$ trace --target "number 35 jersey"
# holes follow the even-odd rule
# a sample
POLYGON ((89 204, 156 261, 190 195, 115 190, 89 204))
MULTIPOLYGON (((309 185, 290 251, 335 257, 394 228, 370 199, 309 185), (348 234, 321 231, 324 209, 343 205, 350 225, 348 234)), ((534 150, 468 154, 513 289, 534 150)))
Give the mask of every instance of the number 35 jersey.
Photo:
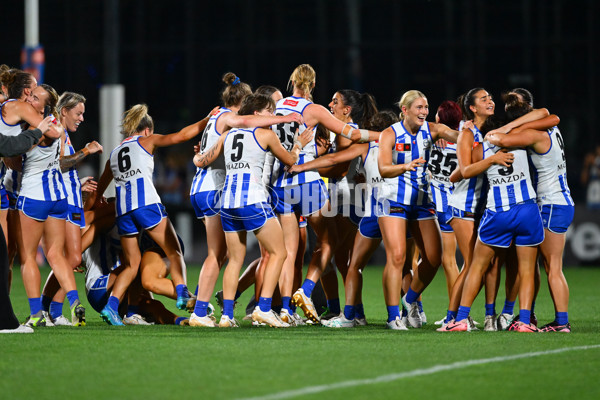
POLYGON ((136 135, 127 138, 120 143, 110 154, 110 165, 114 178, 116 189, 116 212, 118 217, 136 209, 153 204, 160 203, 161 200, 153 184, 152 180, 154 165, 153 155, 147 152, 139 143, 140 135, 136 135))
MULTIPOLYGON (((293 174, 285 173, 285 165, 275 158, 271 179, 271 184, 276 187, 282 187, 301 184, 319 180, 321 177, 317 171, 311 170, 293 174)), ((297 135, 303 132, 306 128, 305 124, 301 125, 295 122, 274 125, 273 129, 278 136, 284 148, 288 151, 292 149, 294 141, 297 135)), ((288 115, 292 113, 303 115, 304 110, 313 103, 303 98, 291 96, 278 101, 276 107, 275 115, 288 115)), ((297 164, 302 164, 314 160, 317 154, 317 149, 314 137, 301 151, 297 164)))
POLYGON ((226 172, 225 183, 222 194, 222 208, 239 208, 253 204, 267 202, 267 195, 262 178, 263 168, 267 150, 262 148, 256 139, 255 132, 257 128, 249 129, 240 129, 234 128, 229 131, 224 141, 223 150, 226 172))
MULTIPOLYGON (((532 185, 530 176, 528 159, 526 150, 522 149, 511 150, 510 153, 514 154, 514 162, 508 168, 501 165, 495 164, 487 169, 486 174, 489 185, 487 200, 487 209, 496 212, 503 211, 507 211, 515 205, 530 200, 536 200, 536 194, 532 185)), ((483 145, 483 157, 486 158, 490 157, 503 148, 495 146, 484 140, 483 145)))
POLYGON ((450 181, 450 175, 458 165, 455 143, 448 143, 444 149, 434 144, 431 151, 428 163, 428 169, 431 174, 430 186, 432 198, 438 212, 445 212, 449 204, 449 199, 452 192, 452 184, 450 181))

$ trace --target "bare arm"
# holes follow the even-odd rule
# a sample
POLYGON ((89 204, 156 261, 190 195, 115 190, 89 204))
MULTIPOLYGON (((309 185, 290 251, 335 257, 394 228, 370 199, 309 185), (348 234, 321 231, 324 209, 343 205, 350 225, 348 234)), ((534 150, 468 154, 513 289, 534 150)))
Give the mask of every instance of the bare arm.
POLYGON ((193 161, 196 166, 200 168, 205 168, 217 159, 223 152, 223 144, 227 134, 225 133, 220 136, 218 141, 209 149, 203 153, 198 153, 194 156, 193 161))
POLYGON ((257 136, 257 139, 262 146, 269 149, 273 154, 276 157, 282 162, 288 166, 295 164, 298 160, 300 151, 312 138, 313 134, 313 127, 309 127, 301 133, 296 140, 292 149, 288 152, 282 145, 277 135, 271 130, 258 128, 256 132, 257 136))
POLYGON ((384 178, 391 178, 399 176, 408 171, 414 171, 419 166, 424 164, 425 160, 421 158, 414 160, 407 164, 393 164, 392 156, 392 152, 395 145, 395 134, 392 128, 388 128, 382 132, 381 132, 379 149, 378 164, 380 174, 384 178))
POLYGON ((361 130, 359 129, 355 129, 336 118, 325 108, 323 106, 316 104, 311 104, 306 108, 305 115, 306 124, 313 126, 317 124, 321 124, 330 131, 338 135, 341 135, 349 139, 353 142, 362 142, 378 140, 380 132, 370 131, 363 130, 369 136, 363 140, 361 130))
MULTIPOLYGON (((457 155, 460 173, 461 176, 466 179, 474 177, 486 171, 492 164, 499 164, 505 166, 509 166, 514 161, 514 154, 500 151, 490 157, 483 159, 483 145, 480 144, 473 148, 474 141, 472 131, 466 129, 460 133, 457 143, 457 155)), ((452 182, 452 174, 451 179, 452 182)))
POLYGON ((243 128, 264 127, 268 127, 272 125, 283 123, 296 122, 302 125, 303 121, 301 114, 291 113, 284 116, 272 116, 250 115, 239 115, 233 112, 226 112, 219 118, 219 122, 223 123, 225 127, 223 130, 228 130, 231 128, 243 128))
POLYGON ((542 108, 540 109, 536 109, 524 115, 497 129, 498 132, 507 133, 511 130, 529 122, 535 121, 544 118, 550 114, 546 108, 542 108))
POLYGON ((293 165, 288 171, 293 173, 302 172, 308 170, 323 168, 350 161, 364 154, 368 148, 368 144, 355 144, 341 151, 324 155, 304 164, 298 165, 293 165))
POLYGON ((159 147, 166 147, 185 142, 196 136, 204 130, 209 120, 209 115, 203 119, 195 123, 184 128, 180 132, 165 135, 157 134, 142 137, 139 142, 149 153, 154 154, 155 149, 159 147))
POLYGON ((68 170, 82 161, 86 157, 91 154, 101 153, 103 150, 102 146, 96 141, 92 141, 94 142, 87 143, 85 147, 80 150, 69 156, 64 156, 60 158, 60 166, 62 173, 68 170))
POLYGON ((459 133, 458 131, 454 130, 443 124, 437 123, 429 123, 432 137, 433 141, 437 141, 439 139, 443 139, 456 144, 459 133))
POLYGON ((94 197, 94 193, 89 197, 94 200, 94 203, 98 203, 102 197, 106 189, 110 183, 113 179, 113 175, 112 171, 110 167, 110 159, 105 163, 105 168, 98 182, 97 189, 94 197))
POLYGON ((506 148, 519 148, 533 146, 544 141, 548 148, 549 144, 549 137, 546 132, 532 129, 527 129, 523 130, 519 128, 518 130, 513 130, 507 134, 497 133, 488 133, 485 138, 493 145, 506 148))

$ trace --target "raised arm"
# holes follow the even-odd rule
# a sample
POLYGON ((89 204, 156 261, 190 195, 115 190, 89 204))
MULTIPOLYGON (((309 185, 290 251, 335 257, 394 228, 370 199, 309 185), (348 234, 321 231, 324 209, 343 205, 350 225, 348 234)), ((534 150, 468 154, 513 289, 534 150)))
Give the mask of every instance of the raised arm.
POLYGON ((272 125, 283 123, 296 122, 300 124, 304 123, 302 116, 296 113, 291 113, 284 116, 272 116, 250 115, 239 115, 233 112, 223 113, 220 118, 226 126, 224 130, 228 130, 231 128, 243 128, 264 127, 268 127, 272 125))
MULTIPOLYGON (((60 166, 62 173, 68 170, 82 161, 86 157, 91 154, 100 153, 104 150, 102 147, 97 141, 93 141, 86 144, 86 146, 80 150, 71 155, 67 156, 62 156, 60 159, 60 166)), ((61 139, 65 144, 64 139, 61 139)), ((65 147, 63 144, 63 148, 65 147)))
POLYGON ((184 128, 180 132, 165 135, 155 134, 140 138, 140 143, 149 153, 154 154, 155 149, 159 147, 166 147, 185 142, 196 136, 204 130, 209 120, 209 115, 203 119, 195 123, 184 128))
POLYGON ((407 164, 393 164, 392 155, 393 149, 395 145, 395 134, 392 128, 388 128, 381 132, 379 143, 380 143, 379 148, 378 165, 380 174, 383 178, 391 178, 399 176, 408 171, 414 171, 419 166, 423 165, 426 161, 422 158, 416 159, 407 164))
POLYGON ((365 142, 378 140, 380 132, 370 131, 362 129, 355 129, 336 118, 323 106, 316 104, 311 104, 306 108, 305 115, 306 124, 313 126, 317 124, 321 124, 330 131, 342 136, 355 142, 365 142))
MULTIPOLYGON (((493 133, 491 132, 486 135, 486 139, 493 145, 506 148, 519 148, 533 146, 539 143, 544 145, 545 143, 546 151, 549 146, 550 140, 548 135, 545 131, 541 131, 532 129, 527 129, 523 130, 519 128, 518 130, 513 130, 507 134, 497 133, 493 133)), ((537 147, 535 150, 538 151, 537 147)))
POLYGON ((218 141, 209 149, 203 153, 196 153, 193 159, 194 165, 200 168, 205 168, 217 159, 223 152, 223 144, 226 137, 228 133, 225 133, 220 136, 218 141))
POLYGON ((439 139, 443 139, 452 143, 456 143, 458 138, 459 132, 450 128, 444 124, 438 123, 429 123, 430 128, 433 141, 437 141, 439 139))

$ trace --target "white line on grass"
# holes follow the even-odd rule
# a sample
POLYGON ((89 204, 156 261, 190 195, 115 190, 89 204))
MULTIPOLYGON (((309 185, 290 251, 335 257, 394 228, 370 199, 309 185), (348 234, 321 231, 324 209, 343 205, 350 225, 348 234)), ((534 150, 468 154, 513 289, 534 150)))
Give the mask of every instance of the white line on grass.
POLYGON ((365 385, 389 382, 407 378, 428 375, 440 372, 478 365, 502 362, 547 355, 562 353, 572 351, 595 349, 600 348, 600 344, 584 346, 570 347, 545 351, 533 352, 482 359, 460 361, 449 364, 435 366, 398 373, 379 376, 374 378, 344 381, 326 385, 310 386, 298 389, 280 392, 267 395, 241 399, 244 400, 275 400, 319 393, 327 391, 365 385))

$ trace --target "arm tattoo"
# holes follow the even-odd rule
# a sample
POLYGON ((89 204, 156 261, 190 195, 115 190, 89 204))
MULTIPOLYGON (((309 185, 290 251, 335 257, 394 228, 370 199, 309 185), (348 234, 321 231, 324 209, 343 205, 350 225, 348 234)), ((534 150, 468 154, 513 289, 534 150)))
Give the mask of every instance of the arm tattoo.
POLYGON ((65 172, 83 160, 86 156, 82 149, 78 151, 72 155, 68 156, 64 156, 64 157, 60 159, 60 164, 61 172, 65 172))

